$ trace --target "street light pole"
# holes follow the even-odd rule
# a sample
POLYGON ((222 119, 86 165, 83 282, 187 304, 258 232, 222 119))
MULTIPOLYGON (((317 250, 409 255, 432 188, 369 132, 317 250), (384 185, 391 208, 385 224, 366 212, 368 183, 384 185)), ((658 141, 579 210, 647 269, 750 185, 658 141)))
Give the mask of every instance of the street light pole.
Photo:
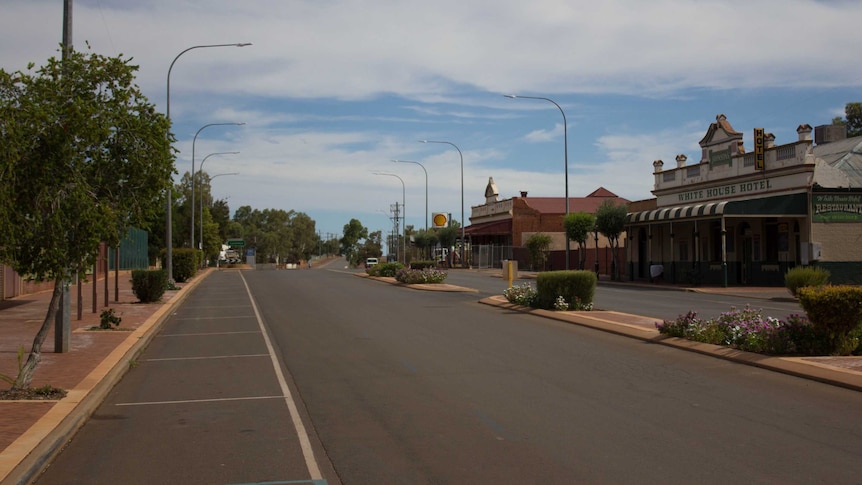
MULTIPOLYGON (((167 76, 166 116, 168 123, 168 132, 165 134, 170 142, 171 137, 170 130, 171 125, 170 106, 170 82, 172 69, 177 60, 184 54, 190 50, 202 48, 221 47, 242 47, 252 45, 252 43, 232 43, 230 44, 221 44, 199 45, 190 47, 180 52, 173 60, 170 65, 167 76)), ((168 281, 173 283, 172 262, 172 181, 168 188, 167 194, 166 217, 166 267, 168 275, 168 281)))
POLYGON ((402 229, 402 234, 403 238, 402 245, 402 254, 403 262, 406 266, 407 262, 406 255, 406 210, 405 206, 406 200, 406 186, 402 178, 396 174, 379 172, 373 172, 374 175, 379 175, 390 176, 398 178, 402 185, 402 218, 404 222, 402 229))
MULTIPOLYGON (((542 97, 525 96, 517 95, 502 95, 505 97, 513 99, 519 98, 530 99, 534 99, 547 101, 555 105, 562 114, 564 123, 564 148, 565 190, 565 215, 569 215, 569 195, 568 172, 567 145, 567 122, 565 113, 559 104, 550 98, 542 97)), ((565 244, 565 269, 568 270, 570 266, 570 241, 564 230, 565 244)))
MULTIPOLYGON (((200 192, 200 248, 203 252, 203 180, 201 180, 200 185, 201 185, 200 192)), ((241 152, 235 151, 231 152, 221 152, 211 153, 206 156, 202 161, 199 168, 199 172, 203 175, 203 167, 206 160, 210 157, 215 155, 238 154, 241 152)), ((214 176, 209 179, 216 178, 214 176)))
POLYGON ((410 163, 418 165, 422 168, 425 175, 425 231, 428 232, 428 176, 427 171, 424 166, 420 163, 415 161, 401 160, 392 160, 392 162, 399 163, 410 163))
POLYGON ((458 151, 460 159, 461 195, 461 267, 463 268, 465 264, 465 248, 466 244, 465 233, 465 228, 466 224, 464 212, 464 170, 463 155, 458 146, 451 142, 447 141, 420 140, 421 143, 428 143, 447 144, 452 146, 458 151))
POLYGON ((212 126, 218 126, 235 125, 240 126, 246 124, 243 122, 228 122, 224 123, 212 123, 202 126, 196 133, 193 138, 192 153, 191 189, 191 223, 190 240, 191 248, 194 249, 195 231, 194 217, 196 212, 194 211, 195 205, 195 150, 196 140, 200 132, 206 128, 212 126))

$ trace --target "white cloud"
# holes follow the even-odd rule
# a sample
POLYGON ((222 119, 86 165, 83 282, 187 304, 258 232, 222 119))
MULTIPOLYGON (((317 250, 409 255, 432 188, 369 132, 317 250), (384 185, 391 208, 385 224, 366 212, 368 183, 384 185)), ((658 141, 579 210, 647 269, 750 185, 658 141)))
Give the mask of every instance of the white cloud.
MULTIPOLYGON (((817 115, 843 116, 843 102, 859 100, 826 98, 829 92, 857 93, 862 80, 862 65, 853 58, 852 46, 862 45, 862 33, 849 19, 862 18, 862 2, 820 2, 809 0, 530 0, 466 1, 274 0, 141 0, 78 0, 74 10, 74 44, 81 50, 87 40, 99 54, 132 56, 139 65, 138 82, 152 102, 165 109, 167 70, 178 54, 190 46, 252 41, 254 46, 197 49, 184 53, 171 72, 171 113, 180 151, 177 167, 181 173, 190 169, 192 135, 205 123, 245 121, 247 126, 205 131, 197 141, 196 160, 220 151, 240 151, 241 155, 209 159, 206 171, 240 171, 240 176, 216 179, 214 192, 229 191, 231 204, 373 215, 400 197, 400 188, 369 173, 393 169, 390 159, 420 160, 428 170, 430 203, 439 209, 460 213, 461 181, 458 154, 448 147, 416 144, 422 138, 452 139, 464 150, 465 208, 483 202, 481 195, 490 175, 509 197, 525 189, 532 195, 562 196, 562 121, 547 103, 505 100, 501 93, 541 93, 559 101, 569 117, 569 194, 581 197, 601 186, 629 199, 647 198, 652 187, 652 161, 660 157, 670 165, 678 152, 695 159, 707 123, 686 121, 712 117, 741 90, 773 91, 785 87, 791 97, 761 108, 759 114, 775 116, 778 102, 790 128, 817 115), (632 102, 647 99, 683 106, 686 99, 701 112, 673 115, 636 110, 632 102), (794 111, 795 107, 813 98, 823 100, 817 111, 794 111), (603 113, 610 106, 617 117, 603 113)), ((13 71, 56 55, 61 38, 62 3, 51 0, 4 0, 0 28, 0 67, 13 71)), ((408 215, 424 204, 424 175, 417 167, 397 167, 407 186, 408 215)))

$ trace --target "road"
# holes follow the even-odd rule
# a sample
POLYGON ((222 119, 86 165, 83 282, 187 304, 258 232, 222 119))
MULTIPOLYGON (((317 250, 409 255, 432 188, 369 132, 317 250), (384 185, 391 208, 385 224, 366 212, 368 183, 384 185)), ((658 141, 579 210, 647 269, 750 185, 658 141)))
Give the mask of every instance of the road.
POLYGON ((421 292, 363 279, 344 271, 323 269, 310 271, 219 272, 208 277, 167 323, 139 361, 37 483, 41 484, 174 483, 340 483, 354 484, 523 483, 859 483, 862 442, 862 394, 772 372, 476 303, 477 293, 421 292))

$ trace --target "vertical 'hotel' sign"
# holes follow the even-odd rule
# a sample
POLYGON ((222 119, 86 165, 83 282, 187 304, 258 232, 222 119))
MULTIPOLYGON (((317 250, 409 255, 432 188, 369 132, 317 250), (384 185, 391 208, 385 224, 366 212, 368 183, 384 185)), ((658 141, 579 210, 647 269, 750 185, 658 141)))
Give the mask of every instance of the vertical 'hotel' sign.
POLYGON ((755 166, 755 170, 765 170, 764 147, 764 128, 754 128, 754 146, 755 166))

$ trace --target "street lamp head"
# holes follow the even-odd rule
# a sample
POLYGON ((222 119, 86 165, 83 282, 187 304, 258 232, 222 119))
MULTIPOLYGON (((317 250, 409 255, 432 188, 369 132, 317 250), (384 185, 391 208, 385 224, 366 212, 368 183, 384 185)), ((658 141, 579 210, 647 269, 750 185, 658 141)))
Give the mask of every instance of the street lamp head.
POLYGON ((517 95, 506 94, 502 96, 513 99, 518 97, 517 95))
POLYGON ((239 175, 239 172, 227 172, 229 173, 224 173, 216 174, 210 177, 210 179, 213 179, 220 176, 228 176, 239 175))
POLYGON ((245 42, 247 43, 240 43, 234 44, 237 46, 235 47, 240 47, 251 46, 254 44, 250 42, 245 42))

